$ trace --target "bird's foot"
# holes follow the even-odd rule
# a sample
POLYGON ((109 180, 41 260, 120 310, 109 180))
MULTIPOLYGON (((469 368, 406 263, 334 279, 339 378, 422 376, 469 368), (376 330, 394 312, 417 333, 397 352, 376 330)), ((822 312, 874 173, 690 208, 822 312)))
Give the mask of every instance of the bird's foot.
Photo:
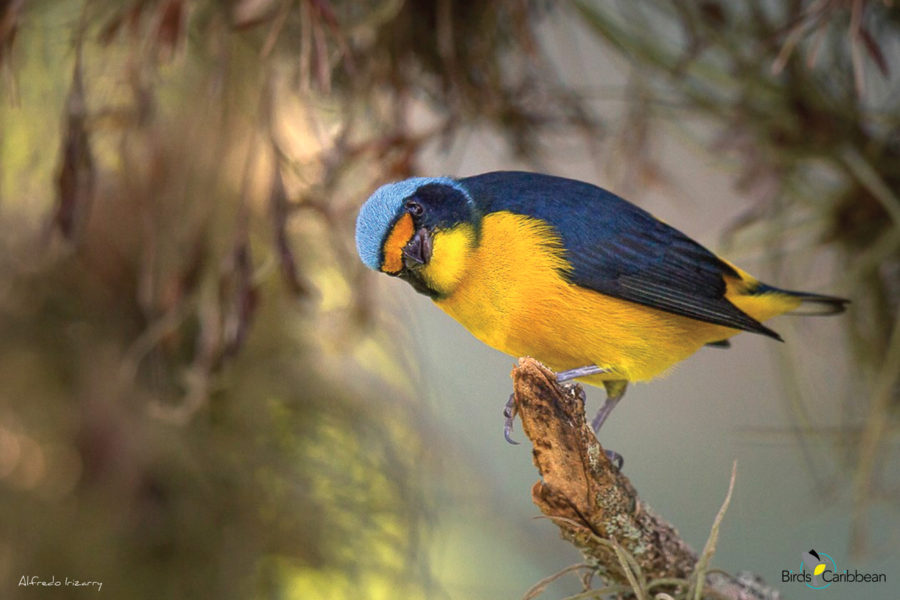
POLYGON ((517 413, 517 408, 515 402, 515 394, 510 394, 509 398, 505 405, 503 412, 504 418, 504 438, 509 444, 518 445, 519 443, 511 438, 511 434, 514 426, 514 420, 517 413))
POLYGON ((621 471, 624 465, 624 459, 622 455, 615 451, 606 449, 605 452, 606 456, 613 465, 617 471, 621 471))

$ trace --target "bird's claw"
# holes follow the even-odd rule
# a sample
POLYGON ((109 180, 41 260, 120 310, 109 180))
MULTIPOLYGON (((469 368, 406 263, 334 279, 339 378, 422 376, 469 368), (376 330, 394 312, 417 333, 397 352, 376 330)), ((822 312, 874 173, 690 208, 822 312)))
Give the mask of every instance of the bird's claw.
POLYGON ((613 465, 616 469, 616 471, 621 471, 624 465, 624 459, 622 455, 615 451, 606 449, 605 453, 608 459, 613 465))
POLYGON ((515 397, 512 393, 505 405, 503 412, 504 418, 504 438, 509 444, 516 445, 520 443, 511 438, 511 434, 513 429, 515 417, 517 413, 517 408, 515 402, 515 397))

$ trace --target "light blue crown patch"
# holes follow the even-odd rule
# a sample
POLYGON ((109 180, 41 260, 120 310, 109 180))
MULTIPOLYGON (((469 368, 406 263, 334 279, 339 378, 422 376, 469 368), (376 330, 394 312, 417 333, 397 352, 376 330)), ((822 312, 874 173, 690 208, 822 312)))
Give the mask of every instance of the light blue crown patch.
POLYGON ((413 195, 420 187, 431 184, 447 185, 459 191, 471 202, 468 192, 456 181, 447 177, 414 177, 402 181, 383 185, 377 189, 363 205, 358 216, 356 226, 356 241, 358 253, 363 263, 373 270, 379 270, 381 249, 387 235, 400 213, 400 208, 406 199, 413 195))

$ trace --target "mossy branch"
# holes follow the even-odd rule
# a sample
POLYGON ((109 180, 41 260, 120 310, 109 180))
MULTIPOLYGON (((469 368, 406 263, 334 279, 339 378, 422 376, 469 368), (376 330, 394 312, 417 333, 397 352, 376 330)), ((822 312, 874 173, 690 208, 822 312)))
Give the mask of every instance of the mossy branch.
MULTIPOLYGON (((583 389, 578 385, 560 385, 554 373, 532 358, 521 358, 513 371, 515 401, 524 432, 533 444, 533 460, 542 478, 532 487, 532 499, 539 509, 560 527, 562 536, 582 552, 586 560, 611 587, 630 591, 640 598, 650 598, 662 590, 681 598, 691 589, 699 558, 673 526, 659 516, 641 499, 627 477, 611 463, 585 418, 583 389)), ((705 578, 702 597, 736 599, 777 599, 780 595, 753 575, 741 575, 736 578, 717 572, 705 573, 715 544, 714 539, 701 560, 705 578)), ((716 536, 718 526, 710 536, 716 536)))

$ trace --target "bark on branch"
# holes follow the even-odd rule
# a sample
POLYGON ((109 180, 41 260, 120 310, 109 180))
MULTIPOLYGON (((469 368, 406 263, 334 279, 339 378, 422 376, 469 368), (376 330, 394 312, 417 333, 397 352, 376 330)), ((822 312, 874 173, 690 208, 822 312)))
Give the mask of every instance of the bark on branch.
MULTIPOLYGON (((585 418, 583 389, 578 385, 559 385, 553 372, 531 358, 522 358, 513 372, 515 401, 524 432, 533 443, 533 460, 542 478, 532 487, 532 499, 540 510, 557 524, 564 538, 574 545, 610 584, 619 584, 630 588, 641 587, 654 580, 690 580, 698 563, 698 556, 681 538, 675 528, 653 512, 639 497, 628 479, 609 460, 585 418), (635 581, 637 573, 643 581, 635 581)), ((734 578, 717 572, 707 577, 703 597, 737 599, 776 599, 779 592, 765 586, 758 577, 748 574, 734 578)), ((654 590, 685 593, 688 585, 672 585, 654 590)))

